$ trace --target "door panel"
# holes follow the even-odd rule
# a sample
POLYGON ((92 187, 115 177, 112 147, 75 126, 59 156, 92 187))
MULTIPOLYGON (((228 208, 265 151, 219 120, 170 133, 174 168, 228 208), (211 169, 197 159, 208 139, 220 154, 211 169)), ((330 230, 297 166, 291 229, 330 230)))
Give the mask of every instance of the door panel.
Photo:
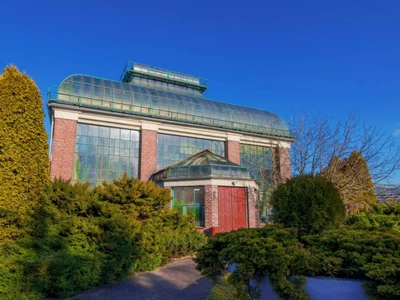
POLYGON ((245 201, 244 188, 232 188, 232 199, 231 197, 232 205, 232 212, 233 220, 232 229, 235 230, 241 228, 245 228, 246 226, 246 210, 245 201))
POLYGON ((229 188, 222 187, 218 187, 218 208, 219 218, 218 223, 219 221, 218 231, 221 232, 228 232, 232 230, 232 213, 229 188))
POLYGON ((218 187, 218 200, 219 222, 219 232, 227 232, 241 228, 246 228, 246 211, 245 192, 245 188, 239 187, 218 187))

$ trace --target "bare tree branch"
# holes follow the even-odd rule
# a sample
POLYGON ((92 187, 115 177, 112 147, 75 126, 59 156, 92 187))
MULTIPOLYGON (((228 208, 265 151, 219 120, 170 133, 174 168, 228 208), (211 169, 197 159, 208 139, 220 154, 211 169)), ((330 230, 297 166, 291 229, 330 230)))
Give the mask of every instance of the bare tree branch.
MULTIPOLYGON (((335 158, 343 159, 349 156, 352 151, 356 150, 361 153, 367 163, 373 182, 378 183, 391 178, 396 171, 400 170, 400 145, 393 136, 389 135, 375 127, 362 124, 356 119, 354 114, 350 114, 345 121, 335 121, 323 116, 311 116, 305 112, 298 118, 292 118, 290 126, 296 139, 293 143, 291 149, 291 164, 294 175, 302 175, 307 174, 316 175, 330 165, 339 163, 335 158)), ((329 170, 333 174, 338 166, 337 164, 329 170)))

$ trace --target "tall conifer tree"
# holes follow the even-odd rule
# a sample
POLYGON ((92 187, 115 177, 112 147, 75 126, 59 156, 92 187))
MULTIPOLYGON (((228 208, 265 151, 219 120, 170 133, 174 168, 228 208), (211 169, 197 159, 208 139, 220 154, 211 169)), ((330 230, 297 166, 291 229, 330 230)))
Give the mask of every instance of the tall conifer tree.
POLYGON ((27 213, 34 206, 39 194, 49 180, 49 166, 47 136, 44 126, 44 114, 42 108, 42 101, 40 93, 35 83, 27 74, 23 74, 14 66, 8 66, 0 77, 0 241, 4 238, 12 238, 18 235, 27 213))

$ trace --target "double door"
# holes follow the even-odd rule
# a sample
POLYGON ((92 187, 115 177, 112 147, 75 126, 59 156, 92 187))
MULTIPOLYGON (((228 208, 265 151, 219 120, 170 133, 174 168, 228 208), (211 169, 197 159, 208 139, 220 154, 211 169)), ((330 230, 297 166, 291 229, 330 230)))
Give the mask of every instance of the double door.
POLYGON ((218 232, 227 232, 241 228, 246 228, 246 210, 245 191, 245 187, 218 187, 218 228, 218 232))

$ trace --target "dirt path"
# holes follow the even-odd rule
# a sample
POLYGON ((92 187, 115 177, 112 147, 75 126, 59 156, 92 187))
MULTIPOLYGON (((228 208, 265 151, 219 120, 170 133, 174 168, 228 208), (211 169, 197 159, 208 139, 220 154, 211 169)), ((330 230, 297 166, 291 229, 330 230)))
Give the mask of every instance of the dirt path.
POLYGON ((203 300, 211 289, 212 283, 200 274, 195 268, 196 264, 190 259, 186 259, 173 262, 154 271, 141 273, 117 283, 104 286, 85 292, 71 298, 71 300, 126 300, 130 299, 151 300, 155 299, 170 300, 188 299, 191 300, 203 300))

